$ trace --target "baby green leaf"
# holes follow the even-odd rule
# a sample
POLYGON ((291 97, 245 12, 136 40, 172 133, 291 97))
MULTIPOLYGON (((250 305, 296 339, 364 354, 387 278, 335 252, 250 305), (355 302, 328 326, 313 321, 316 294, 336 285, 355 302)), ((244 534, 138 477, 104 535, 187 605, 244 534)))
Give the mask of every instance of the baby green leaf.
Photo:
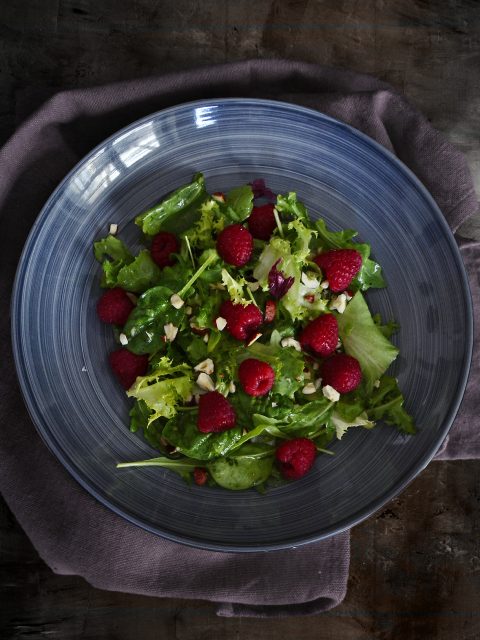
POLYGON ((192 182, 179 188, 158 204, 136 217, 135 223, 142 228, 142 231, 147 235, 153 236, 159 232, 164 224, 171 218, 179 215, 184 216, 188 210, 194 207, 198 207, 206 195, 204 176, 199 173, 194 176, 192 182))

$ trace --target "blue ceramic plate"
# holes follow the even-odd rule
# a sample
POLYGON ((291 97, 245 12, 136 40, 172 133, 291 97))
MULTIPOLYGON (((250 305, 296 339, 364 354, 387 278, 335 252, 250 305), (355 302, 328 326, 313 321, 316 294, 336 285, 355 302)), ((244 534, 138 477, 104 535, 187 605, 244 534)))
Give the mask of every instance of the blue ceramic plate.
POLYGON ((222 99, 180 105, 139 120, 106 141, 79 163, 50 197, 31 231, 18 270, 13 301, 13 340, 18 373, 28 408, 43 440, 79 483, 105 505, 128 520, 164 537, 200 547, 241 551, 283 548, 318 540, 358 523, 390 500, 429 462, 452 424, 465 387, 472 346, 472 310, 466 276, 454 239, 434 201, 412 173, 386 150, 358 131, 312 110, 278 102, 243 99, 222 99), (101 270, 92 253, 92 242, 107 233, 110 222, 119 224, 120 237, 135 248, 141 247, 133 217, 191 178, 199 170, 205 174, 209 191, 221 191, 263 177, 274 192, 296 191, 313 216, 323 216, 333 229, 352 228, 359 231, 359 240, 371 243, 374 258, 383 265, 389 288, 367 294, 370 306, 385 319, 395 318, 402 326, 395 339, 402 353, 392 368, 406 397, 406 405, 418 424, 418 436, 402 438, 394 428, 385 426, 370 432, 355 428, 332 447, 336 456, 319 456, 313 471, 301 480, 259 495, 255 490, 239 492, 187 486, 176 474, 159 468, 115 469, 116 462, 148 458, 157 453, 128 428, 129 401, 108 370, 107 355, 114 346, 111 329, 98 322, 95 310, 101 270))

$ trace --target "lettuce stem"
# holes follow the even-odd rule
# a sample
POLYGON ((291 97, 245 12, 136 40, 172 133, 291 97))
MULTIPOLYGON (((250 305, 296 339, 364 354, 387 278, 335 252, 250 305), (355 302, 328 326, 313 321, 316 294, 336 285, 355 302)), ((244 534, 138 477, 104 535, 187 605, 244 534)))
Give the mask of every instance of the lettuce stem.
POLYGON ((188 282, 184 286, 177 294, 182 299, 189 289, 201 275, 213 261, 217 259, 216 253, 212 253, 206 260, 192 276, 188 282))

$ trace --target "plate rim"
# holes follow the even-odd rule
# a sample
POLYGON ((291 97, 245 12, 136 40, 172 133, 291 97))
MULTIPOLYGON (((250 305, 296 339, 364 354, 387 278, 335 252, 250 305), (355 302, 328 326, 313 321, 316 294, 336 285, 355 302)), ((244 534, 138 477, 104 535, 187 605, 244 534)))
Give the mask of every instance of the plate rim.
POLYGON ((403 163, 394 153, 366 134, 353 126, 313 108, 279 100, 258 98, 227 97, 205 99, 183 102, 155 111, 132 122, 104 139, 81 158, 56 186, 40 210, 27 236, 17 265, 11 299, 11 334, 15 368, 24 402, 37 433, 49 450, 77 483, 104 506, 123 519, 153 534, 188 546, 212 551, 243 552, 275 551, 298 547, 320 541, 350 529, 374 514, 396 496, 400 494, 432 460, 451 428, 463 399, 470 372, 473 350, 473 307, 468 277, 460 252, 452 231, 439 207, 426 187, 408 166, 403 163), (30 387, 20 335, 19 322, 22 300, 23 283, 28 265, 30 251, 35 241, 38 231, 48 218, 51 203, 62 190, 71 177, 103 147, 120 136, 127 134, 154 118, 167 116, 173 112, 203 106, 219 106, 226 104, 238 103, 302 113, 311 118, 330 122, 345 129, 352 135, 361 139, 386 158, 405 174, 425 199, 443 230, 461 276, 461 286, 466 304, 464 311, 466 330, 462 367, 455 392, 433 447, 420 458, 403 480, 368 503, 364 508, 326 528, 321 533, 293 537, 277 543, 247 544, 226 544, 218 542, 211 543, 202 538, 180 534, 159 526, 152 526, 112 503, 108 498, 95 490, 64 454, 62 448, 48 438, 42 424, 42 416, 30 387))

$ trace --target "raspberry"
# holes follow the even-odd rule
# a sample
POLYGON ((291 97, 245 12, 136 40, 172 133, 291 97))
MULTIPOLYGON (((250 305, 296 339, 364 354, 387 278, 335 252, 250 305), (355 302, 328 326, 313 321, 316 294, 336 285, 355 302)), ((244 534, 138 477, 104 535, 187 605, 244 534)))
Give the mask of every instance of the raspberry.
POLYGON ((245 265, 250 260, 253 249, 253 238, 249 231, 241 224, 233 224, 226 227, 219 235, 217 239, 217 250, 222 259, 229 264, 238 267, 245 265))
POLYGON ((111 324, 124 325, 126 322, 130 313, 134 307, 134 305, 123 288, 115 287, 104 292, 98 301, 97 306, 97 314, 101 321, 111 324))
POLYGON ((276 314, 276 308, 277 306, 275 301, 273 300, 267 300, 265 307, 264 319, 265 323, 269 323, 274 321, 276 314))
POLYGON ((169 232, 160 232, 154 236, 150 249, 152 258, 157 265, 161 268, 175 264, 175 260, 171 254, 178 253, 180 246, 179 242, 176 236, 169 232))
POLYGON ((253 237, 257 239, 268 241, 276 227, 276 223, 274 215, 274 205, 269 203, 261 206, 254 207, 247 221, 249 230, 253 237))
POLYGON ((124 388, 129 389, 133 384, 138 376, 146 375, 148 365, 148 355, 136 355, 126 349, 121 348, 109 354, 109 363, 114 373, 124 388))
POLYGON ((201 486, 205 484, 207 482, 208 476, 206 469, 199 467, 195 467, 193 473, 194 482, 198 485, 201 486))
POLYGON ((334 355, 326 360, 323 364, 321 369, 322 385, 331 385, 338 393, 347 393, 357 388, 361 382, 362 374, 359 363, 355 358, 345 354, 342 353, 334 355))
POLYGON ((316 455, 316 447, 312 440, 305 438, 296 438, 283 443, 276 449, 276 458, 279 464, 283 476, 287 479, 295 480, 301 477, 310 470, 314 463, 316 455))
POLYGON ((197 423, 198 430, 203 433, 218 432, 222 432, 235 426, 236 420, 236 415, 232 406, 222 394, 216 391, 212 391, 200 396, 199 403, 199 409, 197 423))
POLYGON ((251 338, 261 324, 263 319, 261 311, 253 303, 246 306, 239 304, 234 304, 230 300, 223 302, 220 308, 220 316, 227 320, 226 328, 233 337, 239 340, 246 340, 251 338))
POLYGON ((334 292, 341 292, 348 288, 348 287, 362 266, 362 257, 360 253, 353 249, 340 249, 336 250, 331 250, 320 254, 314 258, 315 263, 322 269, 329 283, 329 288, 334 292))
POLYGON ((316 355, 323 357, 329 356, 335 351, 338 341, 338 324, 334 315, 330 314, 325 314, 316 318, 307 325, 300 333, 299 340, 303 350, 311 350, 316 355))
POLYGON ((267 363, 257 359, 249 358, 241 362, 239 367, 238 374, 240 382, 245 393, 251 396, 261 396, 266 395, 272 389, 275 379, 275 373, 271 366, 267 363))

